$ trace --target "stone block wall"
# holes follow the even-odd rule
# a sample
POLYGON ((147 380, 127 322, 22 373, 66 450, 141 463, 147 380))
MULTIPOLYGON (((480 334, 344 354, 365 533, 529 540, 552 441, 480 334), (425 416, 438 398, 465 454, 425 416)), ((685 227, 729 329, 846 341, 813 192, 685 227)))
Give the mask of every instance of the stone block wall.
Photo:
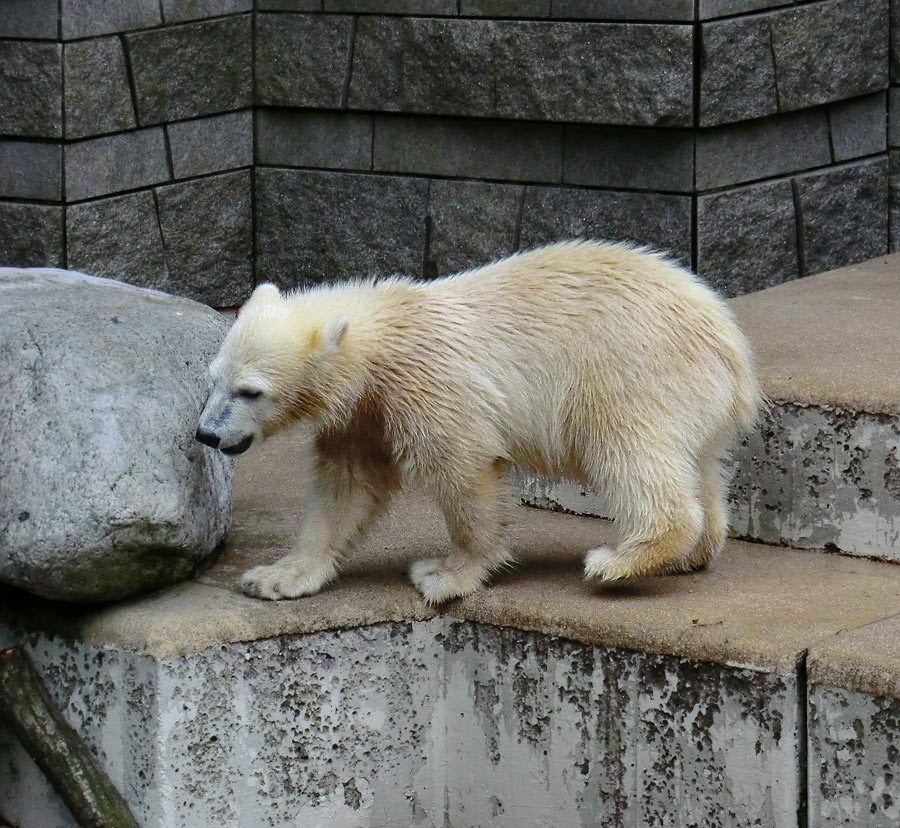
POLYGON ((96 0, 7 0, 0 9, 0 255, 8 265, 55 264, 117 276, 224 306, 239 304, 258 280, 293 286, 348 276, 395 272, 431 278, 551 240, 579 236, 634 240, 666 251, 732 295, 881 254, 889 250, 889 155, 886 116, 900 72, 890 66, 889 0, 729 0, 626 0, 526 0, 175 0, 101 3, 96 0))

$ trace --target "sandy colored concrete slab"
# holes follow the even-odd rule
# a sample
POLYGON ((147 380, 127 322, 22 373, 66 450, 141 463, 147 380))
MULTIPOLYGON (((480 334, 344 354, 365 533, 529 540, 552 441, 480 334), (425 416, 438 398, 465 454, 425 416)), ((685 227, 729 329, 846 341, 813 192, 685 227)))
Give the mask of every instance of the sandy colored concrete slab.
POLYGON ((900 413, 900 273, 900 254, 892 254, 826 273, 811 276, 733 299, 730 303, 754 347, 764 389, 772 400, 814 405, 828 405, 872 413, 900 413))
MULTIPOLYGON (((488 590, 443 608, 452 617, 537 631, 589 644, 638 650, 778 672, 792 670, 805 651, 819 641, 900 612, 900 567, 864 560, 732 541, 707 573, 636 580, 618 587, 600 587, 582 580, 580 559, 588 548, 614 540, 613 527, 606 521, 516 506, 509 531, 520 566, 498 577, 488 590)), ((416 492, 401 497, 338 582, 314 597, 275 603, 248 598, 237 591, 239 575, 246 567, 278 558, 290 547, 302 502, 302 469, 296 436, 274 440, 239 461, 236 474, 234 528, 219 561, 194 580, 156 594, 98 609, 55 605, 14 594, 5 603, 5 613, 29 628, 46 628, 96 644, 112 643, 160 657, 199 651, 217 644, 387 622, 412 621, 433 616, 403 574, 409 560, 443 554, 450 544, 439 511, 426 497, 416 492)))

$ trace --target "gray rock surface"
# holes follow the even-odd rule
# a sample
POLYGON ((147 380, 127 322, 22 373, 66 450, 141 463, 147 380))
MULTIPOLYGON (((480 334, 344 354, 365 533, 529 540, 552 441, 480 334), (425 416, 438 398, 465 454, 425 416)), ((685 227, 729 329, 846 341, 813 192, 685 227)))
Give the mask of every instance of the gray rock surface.
POLYGON ((205 368, 228 326, 220 316, 196 303, 69 271, 3 268, 0 277, 4 322, 0 346, 0 424, 0 580, 48 598, 75 601, 109 600, 156 588, 187 577, 221 545, 230 524, 232 468, 229 460, 202 448, 192 437, 205 392, 205 368))
POLYGON ((62 51, 61 44, 6 40, 0 42, 0 133, 5 135, 55 138, 62 137, 62 51))
POLYGON ((63 264, 63 207, 2 201, 0 205, 0 247, 8 261, 24 266, 58 266, 63 264))

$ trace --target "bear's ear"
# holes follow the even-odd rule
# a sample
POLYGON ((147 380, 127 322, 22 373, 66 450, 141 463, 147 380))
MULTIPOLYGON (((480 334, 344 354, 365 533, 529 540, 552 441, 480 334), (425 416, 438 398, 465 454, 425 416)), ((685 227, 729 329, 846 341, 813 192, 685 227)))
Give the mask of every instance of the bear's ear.
POLYGON ((279 289, 274 284, 268 283, 262 283, 256 287, 245 305, 270 302, 281 297, 279 289))
POLYGON ((324 330, 324 351, 331 353, 336 353, 339 349, 349 329, 349 318, 344 316, 332 319, 326 324, 324 330))

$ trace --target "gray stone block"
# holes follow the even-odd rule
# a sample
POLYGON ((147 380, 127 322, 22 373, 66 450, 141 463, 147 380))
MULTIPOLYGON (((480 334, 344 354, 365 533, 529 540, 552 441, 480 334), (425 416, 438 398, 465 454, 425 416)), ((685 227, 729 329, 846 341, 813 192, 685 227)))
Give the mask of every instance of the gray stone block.
POLYGON ((0 140, 0 197, 55 201, 62 201, 62 151, 59 144, 0 140))
POLYGON ((892 87, 888 93, 888 143, 891 148, 900 146, 900 87, 892 87))
POLYGON ((54 206, 6 202, 0 202, 0 258, 10 266, 23 267, 57 267, 64 265, 63 236, 63 208, 54 206))
POLYGON ((691 256, 691 198, 687 196, 605 191, 571 188, 541 187, 526 187, 521 222, 520 247, 528 248, 555 241, 576 238, 591 238, 609 241, 631 241, 667 253, 684 264, 689 264, 691 256))
POLYGON ((162 23, 160 0, 60 0, 62 19, 62 37, 67 40, 128 31, 135 29, 157 26, 162 23))
POLYGON ((739 17, 702 25, 700 29, 702 57, 699 79, 699 123, 702 127, 751 119, 777 112, 779 108, 776 69, 767 17, 757 16, 739 17))
POLYGON ((56 40, 59 36, 59 0, 5 0, 0 6, 0 37, 45 39, 56 40))
POLYGON ((249 171, 241 171, 158 188, 159 219, 168 266, 168 280, 164 287, 168 291, 219 307, 239 306, 249 295, 253 286, 252 242, 251 176, 249 171))
POLYGON ((565 133, 565 162, 564 181, 569 184, 632 189, 646 189, 660 191, 691 192, 694 186, 694 135, 688 130, 663 130, 644 128, 567 126, 565 133))
POLYGON ((890 2, 889 23, 890 34, 889 51, 889 75, 892 83, 900 83, 900 6, 895 2, 890 2))
POLYGON ((251 166, 253 162, 253 113, 248 110, 212 117, 170 124, 166 126, 175 178, 183 178, 251 166))
POLYGON ((170 179, 163 128, 157 127, 86 140, 66 145, 64 152, 66 201, 75 201, 157 184, 170 179))
POLYGON ((888 87, 888 0, 827 0, 771 13, 770 18, 772 48, 777 69, 779 106, 783 110, 792 110, 882 90, 888 87))
POLYGON ((563 169, 563 130, 559 125, 521 124, 483 120, 463 120, 407 116, 376 116, 373 165, 374 170, 459 177, 550 182, 561 182, 563 169))
POLYGON ((806 272, 816 273, 882 255, 888 251, 888 163, 886 157, 870 160, 798 177, 796 183, 801 212, 800 221, 803 235, 806 272))
POLYGON ((202 305, 67 270, 0 269, 4 309, 4 334, 0 347, 0 380, 5 390, 2 401, 4 467, 0 475, 0 580, 54 601, 106 601, 156 589, 187 577, 222 544, 231 521, 231 461, 200 449, 194 438, 197 411, 207 393, 204 368, 215 353, 229 324, 219 315, 202 305))
POLYGON ((348 105, 363 109, 519 119, 577 121, 617 124, 690 126, 692 122, 692 28, 674 25, 640 26, 621 24, 532 22, 427 18, 365 17, 358 21, 348 105))
POLYGON ((64 44, 66 138, 79 138, 134 128, 136 124, 126 63, 121 41, 118 37, 105 37, 64 44))
POLYGON ((827 165, 832 161, 828 117, 823 107, 811 110, 781 115, 735 124, 698 130, 696 141, 696 186, 699 191, 704 191, 827 165))
POLYGON ((552 0, 552 16, 557 18, 642 21, 663 21, 692 22, 694 18, 694 0, 629 0, 625 3, 620 0, 552 0))
POLYGON ((181 22, 242 12, 253 11, 253 0, 161 0, 163 14, 166 24, 181 22))
POLYGON ((0 40, 0 133, 9 136, 20 136, 54 138, 62 138, 62 48, 60 44, 23 41, 0 40))
POLYGON ((477 17, 521 17, 540 18, 549 17, 551 12, 551 0, 460 0, 459 5, 460 16, 477 17))
POLYGON ((446 15, 455 16, 457 12, 457 0, 323 0, 323 8, 325 12, 334 12, 364 14, 428 15, 446 15))
POLYGON ((331 108, 338 108, 343 106, 354 32, 354 20, 351 16, 294 15, 261 14, 256 19, 256 103, 260 105, 331 108))
POLYGON ((818 828, 842 828, 859 825, 868 828, 894 828, 900 819, 900 792, 896 775, 897 759, 900 754, 900 703, 897 699, 878 697, 840 688, 810 685, 808 695, 809 825, 818 828))
POLYGON ((420 277, 425 256, 425 229, 429 183, 424 179, 264 168, 256 173, 257 281, 272 281, 285 288, 347 278, 398 273, 420 277))
POLYGON ((252 105, 251 15, 238 15, 216 20, 175 26, 126 36, 133 75, 139 121, 141 126, 246 108, 252 105))
POLYGON ((714 194, 697 196, 697 270, 700 275, 725 295, 735 295, 756 290, 795 278, 800 274, 794 203, 791 182, 775 180, 714 194))
POLYGON ((430 188, 428 213, 430 220, 425 276, 430 279, 486 264, 516 251, 519 215, 524 191, 523 187, 498 184, 444 180, 433 180, 430 188))
POLYGON ((290 11, 307 12, 322 11, 322 0, 257 0, 256 4, 256 8, 261 11, 290 11))
POLYGON ((169 284, 169 275, 154 195, 151 191, 143 191, 70 206, 66 208, 67 267, 102 276, 119 279, 142 287, 157 287, 169 284))
POLYGON ((892 149, 889 154, 889 205, 890 248, 891 252, 900 251, 900 151, 892 149))
POLYGON ((867 155, 885 152, 886 148, 887 102, 884 92, 873 95, 836 103, 828 107, 828 114, 835 161, 841 162, 867 155))
POLYGON ((315 167, 334 169, 371 170, 372 164, 373 117, 368 114, 258 109, 257 114, 257 134, 258 162, 265 165, 315 167))

